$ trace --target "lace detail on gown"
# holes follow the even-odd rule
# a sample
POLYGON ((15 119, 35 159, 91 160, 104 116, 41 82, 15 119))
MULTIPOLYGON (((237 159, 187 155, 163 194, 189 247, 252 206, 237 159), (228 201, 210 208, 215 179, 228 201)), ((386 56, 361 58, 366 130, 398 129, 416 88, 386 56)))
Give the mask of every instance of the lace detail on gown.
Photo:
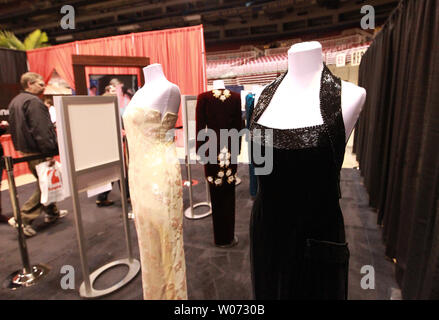
POLYGON ((142 282, 144 299, 153 300, 187 299, 186 270, 183 243, 183 213, 182 184, 180 166, 177 156, 172 132, 178 117, 176 113, 166 112, 162 120, 160 111, 154 109, 141 107, 130 104, 123 116, 130 156, 128 172, 132 204, 138 238, 142 269, 142 282))

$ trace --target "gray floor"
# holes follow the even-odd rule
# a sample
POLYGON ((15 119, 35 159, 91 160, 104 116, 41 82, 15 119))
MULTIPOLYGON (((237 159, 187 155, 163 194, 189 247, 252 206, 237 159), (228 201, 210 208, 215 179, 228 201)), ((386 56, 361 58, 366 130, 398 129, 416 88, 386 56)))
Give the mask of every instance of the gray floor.
MULTIPOLYGON (((245 299, 251 299, 251 288, 249 254, 249 223, 252 200, 248 192, 248 171, 246 165, 240 165, 239 172, 242 182, 236 189, 236 232, 240 241, 237 247, 226 249, 213 247, 212 223, 210 217, 200 220, 192 220, 184 219, 184 235, 187 270, 188 294, 190 299, 245 299)), ((394 278, 394 267, 392 262, 385 258, 380 229, 376 224, 376 213, 367 206, 368 198, 358 171, 353 169, 342 169, 342 197, 341 204, 345 220, 347 239, 351 251, 349 283, 349 298, 361 300, 381 299, 399 299, 399 290, 394 278), (366 275, 361 273, 362 266, 373 266, 375 274, 375 288, 366 290, 361 288, 361 279, 366 275)), ((52 225, 46 227, 41 216, 34 224, 38 234, 27 240, 27 244, 31 263, 43 263, 51 266, 51 271, 38 285, 28 288, 12 291, 0 288, 0 299, 80 299, 78 292, 82 279, 73 213, 52 225), (63 265, 72 265, 75 271, 75 290, 62 290, 60 283, 63 274, 59 272, 63 265)), ((119 192, 117 188, 110 193, 110 199, 117 201, 113 207, 97 208, 93 198, 87 198, 85 194, 81 194, 81 203, 88 249, 88 261, 92 271, 109 262, 127 256, 123 230, 119 192)), ((7 224, 0 224, 0 281, 1 285, 10 273, 20 268, 21 264, 16 231, 7 224)), ((142 299, 141 279, 139 275, 127 286, 101 299, 142 299)), ((126 271, 125 267, 117 267, 103 274, 94 285, 98 289, 103 289, 120 280, 126 271)), ((34 183, 17 188, 21 204, 31 194, 34 183)), ((205 185, 201 183, 194 187, 194 202, 204 201, 205 185)), ((8 192, 2 193, 4 215, 12 215, 8 192)), ((134 226, 131 221, 132 238, 134 245, 135 256, 138 257, 138 249, 134 226)), ((202 181, 202 167, 193 166, 194 178, 202 181)), ((71 200, 60 203, 59 207, 72 210, 71 200)), ((185 187, 184 194, 185 207, 188 207, 188 193, 185 187)))

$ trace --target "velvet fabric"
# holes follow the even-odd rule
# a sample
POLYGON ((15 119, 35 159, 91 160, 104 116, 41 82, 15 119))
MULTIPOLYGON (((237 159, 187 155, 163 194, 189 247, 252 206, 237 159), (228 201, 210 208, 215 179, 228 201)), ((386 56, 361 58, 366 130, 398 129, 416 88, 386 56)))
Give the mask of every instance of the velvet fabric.
MULTIPOLYGON (((207 128, 212 130, 216 133, 217 141, 196 141, 196 147, 197 153, 202 157, 200 149, 204 143, 211 144, 217 148, 213 155, 215 163, 206 163, 204 166, 205 175, 209 184, 210 196, 212 207, 212 213, 214 237, 214 241, 216 245, 227 245, 232 243, 234 239, 235 215, 235 176, 237 169, 237 156, 239 155, 241 147, 241 138, 239 138, 237 154, 234 154, 232 146, 232 139, 226 139, 222 144, 220 138, 220 129, 235 129, 239 132, 244 126, 241 110, 241 100, 239 94, 226 90, 217 90, 222 94, 229 92, 230 96, 223 101, 215 97, 212 91, 205 92, 199 95, 197 99, 196 114, 196 132, 199 133, 207 128), (230 161, 230 164, 222 164, 220 160, 230 161), (228 153, 230 158, 226 159, 228 153), (231 181, 228 180, 230 176, 231 181)), ((208 150, 203 155, 210 156, 212 150, 208 150)))
MULTIPOLYGON (((258 124, 259 119, 269 106, 285 74, 279 77, 264 89, 253 112, 250 124, 252 150, 260 148, 264 151, 273 151, 273 167, 271 172, 257 175, 259 188, 252 212, 250 227, 252 279, 255 299, 320 299, 338 300, 347 299, 349 252, 348 245, 345 241, 344 221, 339 202, 339 174, 345 150, 345 130, 341 108, 341 80, 333 75, 325 65, 322 72, 320 90, 320 110, 324 123, 320 125, 290 129, 275 129, 258 124), (273 133, 273 139, 258 139, 269 136, 261 132, 271 129, 273 133)), ((253 161, 256 169, 266 163, 257 165, 257 161, 253 161)))

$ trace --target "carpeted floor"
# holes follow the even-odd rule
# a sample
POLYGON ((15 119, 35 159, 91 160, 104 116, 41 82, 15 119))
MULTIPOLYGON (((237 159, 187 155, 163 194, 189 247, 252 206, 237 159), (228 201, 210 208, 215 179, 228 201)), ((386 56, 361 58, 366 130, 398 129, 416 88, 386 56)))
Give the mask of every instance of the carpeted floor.
MULTIPOLYGON (((248 165, 240 165, 238 173, 243 182, 236 189, 236 233, 240 239, 237 247, 226 249, 216 248, 213 244, 211 216, 201 220, 192 220, 184 219, 184 235, 188 290, 189 299, 228 299, 233 300, 252 299, 249 256, 249 225, 252 200, 248 191, 248 165)), ((380 229, 376 224, 376 213, 368 207, 368 197, 358 170, 350 169, 342 169, 342 197, 341 204, 345 220, 347 239, 351 251, 349 282, 349 299, 398 299, 398 288, 394 278, 394 267, 392 262, 385 258, 380 229), (375 273, 375 289, 363 290, 360 285, 362 277, 361 268, 366 265, 374 266, 375 273)), ((41 216, 34 223, 37 235, 26 240, 31 264, 43 263, 52 267, 50 272, 38 285, 13 291, 0 287, 0 299, 80 299, 78 291, 82 277, 71 199, 59 203, 60 208, 70 210, 70 215, 52 225, 46 227, 41 216), (63 265, 72 265, 75 271, 75 290, 62 290, 60 283, 62 275, 60 271, 63 265)), ((115 200, 115 206, 97 209, 94 198, 87 198, 85 192, 80 195, 84 229, 85 229, 88 263, 92 271, 109 262, 126 257, 126 248, 121 213, 120 192, 117 187, 110 193, 109 198, 115 200)), ((21 260, 18 248, 16 230, 6 224, 0 224, 0 285, 8 275, 21 267, 21 260)), ((100 299, 142 299, 142 287, 140 273, 133 281, 120 290, 100 299)), ((95 289, 104 289, 119 281, 125 275, 126 267, 118 267, 105 272, 95 283, 95 289)), ((193 177, 201 182, 194 187, 194 203, 205 201, 205 188, 201 166, 193 166, 193 177)), ((18 188, 19 200, 22 204, 32 192, 35 184, 33 183, 18 188)), ((12 211, 7 190, 1 193, 4 214, 11 216, 12 211)), ((139 256, 134 223, 130 221, 135 258, 139 256)), ((189 204, 187 187, 184 191, 184 203, 186 209, 189 204)), ((182 167, 183 179, 186 175, 184 167, 182 167)))

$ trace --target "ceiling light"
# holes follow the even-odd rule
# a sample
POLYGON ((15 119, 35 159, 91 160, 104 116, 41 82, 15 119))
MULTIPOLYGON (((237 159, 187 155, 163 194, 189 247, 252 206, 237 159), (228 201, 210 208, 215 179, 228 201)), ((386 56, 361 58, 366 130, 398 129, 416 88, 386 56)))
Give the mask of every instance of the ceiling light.
POLYGON ((184 20, 188 22, 191 21, 200 21, 201 19, 201 15, 197 14, 196 15, 192 15, 186 16, 185 15, 184 20))
POLYGON ((139 28, 141 27, 137 24, 133 24, 131 25, 127 25, 118 27, 118 31, 120 31, 121 32, 134 30, 139 28))
POLYGON ((73 39, 73 35, 69 34, 70 35, 65 35, 56 37, 55 40, 56 41, 58 42, 62 41, 71 40, 73 39))

